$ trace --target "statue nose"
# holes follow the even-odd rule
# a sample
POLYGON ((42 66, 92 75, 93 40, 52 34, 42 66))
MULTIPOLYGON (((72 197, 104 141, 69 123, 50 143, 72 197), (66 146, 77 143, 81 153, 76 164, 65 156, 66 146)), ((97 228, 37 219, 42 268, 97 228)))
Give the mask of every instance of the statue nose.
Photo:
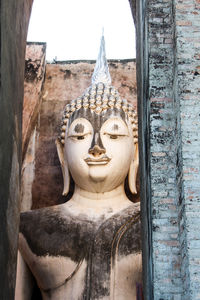
POLYGON ((106 152, 104 148, 98 147, 100 146, 96 144, 91 148, 89 150, 89 154, 93 155, 94 157, 99 156, 100 156, 106 152))
POLYGON ((90 152, 88 153, 94 156, 101 156, 101 155, 106 153, 106 149, 104 147, 102 143, 101 138, 99 133, 95 133, 93 138, 92 143, 88 152, 90 152))

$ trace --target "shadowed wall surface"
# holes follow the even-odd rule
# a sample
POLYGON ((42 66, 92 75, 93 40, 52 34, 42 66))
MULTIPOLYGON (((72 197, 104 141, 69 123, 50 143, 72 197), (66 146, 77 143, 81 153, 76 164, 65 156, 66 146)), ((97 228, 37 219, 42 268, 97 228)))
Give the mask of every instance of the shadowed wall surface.
POLYGON ((1 86, 0 111, 0 118, 1 122, 0 131, 0 197, 1 204, 0 215, 0 265, 1 269, 0 278, 0 299, 14 299, 15 277, 18 233, 20 198, 20 183, 21 161, 22 104, 23 100, 24 68, 24 60, 26 41, 27 28, 32 4, 32 0, 25 1, 21 0, 16 1, 4 0, 1 3, 1 86))

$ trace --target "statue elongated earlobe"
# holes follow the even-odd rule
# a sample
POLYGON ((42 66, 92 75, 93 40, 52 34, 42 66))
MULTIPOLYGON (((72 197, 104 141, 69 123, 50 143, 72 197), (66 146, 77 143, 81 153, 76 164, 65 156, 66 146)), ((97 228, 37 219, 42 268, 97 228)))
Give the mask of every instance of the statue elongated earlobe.
POLYGON ((65 196, 67 195, 69 191, 70 181, 70 176, 67 163, 65 159, 64 161, 64 147, 62 143, 61 143, 59 139, 56 140, 57 151, 60 162, 63 175, 64 188, 63 191, 62 195, 65 196))
POLYGON ((139 162, 138 148, 138 144, 135 144, 135 148, 134 157, 131 163, 129 170, 128 176, 128 180, 129 188, 132 194, 137 194, 136 184, 137 174, 139 162))

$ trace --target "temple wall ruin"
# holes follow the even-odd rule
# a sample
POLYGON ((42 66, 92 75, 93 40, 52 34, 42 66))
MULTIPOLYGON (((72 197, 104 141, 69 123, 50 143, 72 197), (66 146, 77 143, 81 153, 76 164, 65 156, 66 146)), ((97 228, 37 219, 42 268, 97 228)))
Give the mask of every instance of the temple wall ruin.
POLYGON ((190 299, 200 299, 200 264, 200 239, 199 235, 200 215, 200 207, 199 203, 200 197, 200 153, 199 149, 200 137, 200 104, 199 100, 200 88, 200 27, 199 19, 200 15, 200 0, 195 1, 176 1, 175 19, 176 23, 175 35, 177 48, 176 57, 177 75, 177 85, 176 91, 179 102, 180 133, 181 137, 179 155, 182 168, 182 173, 180 177, 179 217, 179 234, 181 250, 181 276, 183 284, 183 300, 190 299))
POLYGON ((142 181, 147 183, 148 187, 145 193, 141 190, 144 237, 144 261, 147 266, 143 277, 147 279, 145 294, 146 299, 166 300, 195 299, 200 299, 199 287, 200 269, 199 264, 200 242, 198 231, 200 220, 199 202, 200 198, 200 167, 199 136, 200 123, 199 114, 200 110, 199 93, 200 74, 199 70, 200 36, 200 25, 199 21, 200 9, 200 4, 198 0, 192 1, 158 1, 149 1, 137 2, 138 8, 137 17, 138 65, 139 77, 143 79, 143 85, 138 80, 138 105, 140 121, 140 149, 141 153, 140 160, 142 181))

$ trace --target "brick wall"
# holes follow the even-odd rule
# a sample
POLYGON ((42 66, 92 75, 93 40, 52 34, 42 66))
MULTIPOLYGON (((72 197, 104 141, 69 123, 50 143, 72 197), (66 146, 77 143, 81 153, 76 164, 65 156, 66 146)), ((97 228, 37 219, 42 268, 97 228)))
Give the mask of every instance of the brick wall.
POLYGON ((151 197, 152 205, 151 209, 152 219, 152 238, 153 280, 154 299, 159 300, 176 300, 181 299, 180 297, 182 290, 180 271, 180 246, 178 236, 179 231, 177 219, 178 213, 177 168, 177 149, 179 140, 177 126, 178 110, 178 106, 176 102, 174 90, 175 81, 174 72, 174 55, 175 51, 174 38, 174 24, 173 1, 148 1, 148 8, 149 16, 148 23, 149 55, 149 84, 150 128, 150 165, 151 187, 151 197))
POLYGON ((200 299, 200 237, 199 233, 200 221, 199 201, 200 197, 200 87, 200 1, 157 0, 149 0, 146 5, 146 17, 147 33, 146 44, 148 76, 148 93, 146 99, 146 111, 149 122, 149 136, 146 136, 149 142, 150 180, 150 200, 151 204, 149 225, 152 231, 151 243, 152 255, 152 287, 154 300, 193 300, 200 299))
POLYGON ((177 51, 176 55, 177 67, 177 91, 180 104, 181 139, 182 161, 182 192, 180 204, 180 238, 181 244, 182 266, 181 270, 183 283, 183 293, 182 300, 192 299, 193 300, 200 299, 200 236, 199 232, 200 222, 200 0, 189 1, 187 0, 181 1, 175 0, 175 7, 176 35, 177 51))

